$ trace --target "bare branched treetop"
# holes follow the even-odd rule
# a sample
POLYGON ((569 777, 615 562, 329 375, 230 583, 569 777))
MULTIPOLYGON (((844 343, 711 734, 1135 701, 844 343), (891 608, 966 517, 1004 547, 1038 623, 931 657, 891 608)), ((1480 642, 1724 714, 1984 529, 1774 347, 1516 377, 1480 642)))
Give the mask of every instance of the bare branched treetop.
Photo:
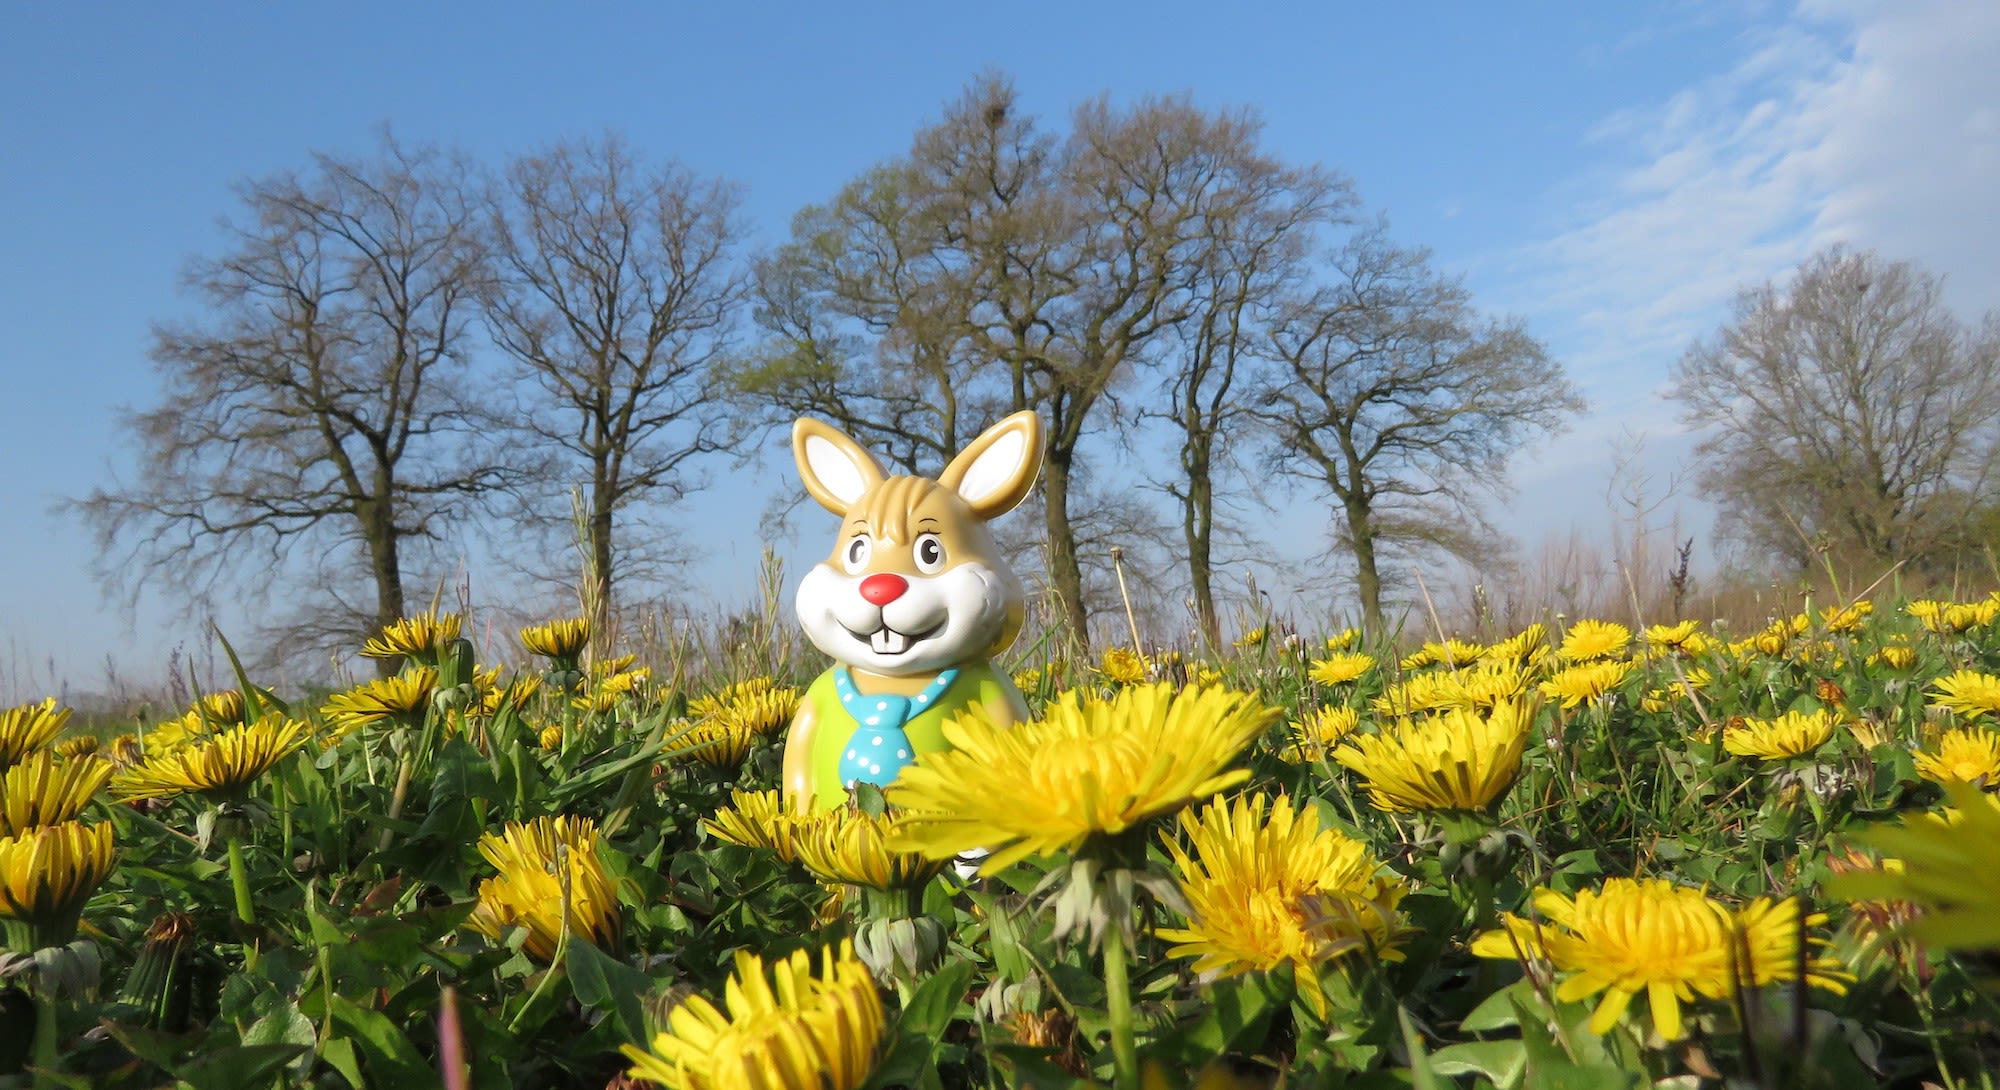
POLYGON ((1676 366, 1674 392, 1689 425, 1706 428, 1698 485, 1721 508, 1723 530, 1765 556, 1785 558, 1802 569, 1822 550, 1878 568, 1900 560, 1942 574, 1957 562, 1972 560, 2000 523, 2000 507, 1993 499, 2000 475, 2000 318, 1991 312, 1976 329, 1958 320, 1941 301, 1942 279, 1905 262, 1835 247, 1810 257, 1783 288, 1769 283, 1740 293, 1731 318, 1717 333, 1691 346, 1676 366))
POLYGON ((518 517, 526 524, 554 525, 562 539, 580 538, 588 574, 581 590, 599 631, 606 631, 618 579, 655 573, 684 559, 687 547, 666 522, 642 520, 644 512, 664 510, 705 483, 703 458, 732 448, 736 439, 719 369, 744 297, 745 273, 737 250, 744 231, 739 187, 677 166, 642 163, 619 139, 563 143, 513 161, 493 196, 490 216, 495 272, 485 303, 490 334, 526 381, 530 400, 510 422, 524 450, 542 454, 518 517), (581 491, 581 509, 571 518, 571 488, 581 491))
POLYGON ((1224 229, 1272 178, 1296 177, 1329 191, 1301 201, 1339 201, 1338 184, 1314 174, 1286 175, 1260 151, 1261 125, 1245 111, 1203 111, 1184 98, 1148 98, 1120 108, 1101 98, 1076 109, 1065 134, 1051 133, 1021 108, 1007 79, 991 74, 974 81, 937 122, 918 133, 909 154, 866 172, 826 204, 799 213, 789 242, 760 266, 759 319, 770 340, 741 382, 783 414, 825 415, 909 471, 933 471, 964 439, 1004 412, 1029 407, 1044 417, 1049 435, 1041 488, 1046 577, 1064 627, 1076 644, 1088 643, 1083 555, 1070 497, 1078 482, 1077 452, 1087 437, 1111 433, 1105 410, 1116 390, 1141 371, 1162 366, 1169 334, 1197 313, 1197 284, 1217 247, 1242 243, 1224 229))
POLYGON ((1271 467, 1329 490, 1343 518, 1342 540, 1355 561, 1364 625, 1380 631, 1386 552, 1409 560, 1436 552, 1475 561, 1491 553, 1497 537, 1482 514, 1482 501, 1505 494, 1507 460, 1528 440, 1558 432, 1585 404, 1558 364, 1517 320, 1482 317, 1463 285, 1432 270, 1427 251, 1396 246, 1380 224, 1358 233, 1334 256, 1319 285, 1282 306, 1271 331, 1269 349, 1283 365, 1261 394, 1258 415, 1275 438, 1271 467))
POLYGON ((156 327, 153 357, 165 391, 161 404, 127 418, 140 446, 138 480, 95 491, 77 504, 98 535, 107 578, 131 594, 155 578, 200 600, 211 591, 262 592, 288 560, 319 566, 357 553, 365 562, 371 601, 363 618, 348 618, 347 636, 404 614, 406 546, 441 539, 506 477, 477 441, 483 421, 467 391, 467 334, 484 273, 475 204, 464 164, 432 148, 405 148, 386 135, 373 158, 315 157, 311 171, 278 175, 241 187, 244 218, 232 225, 225 253, 192 261, 185 281, 208 311, 199 322, 156 327))

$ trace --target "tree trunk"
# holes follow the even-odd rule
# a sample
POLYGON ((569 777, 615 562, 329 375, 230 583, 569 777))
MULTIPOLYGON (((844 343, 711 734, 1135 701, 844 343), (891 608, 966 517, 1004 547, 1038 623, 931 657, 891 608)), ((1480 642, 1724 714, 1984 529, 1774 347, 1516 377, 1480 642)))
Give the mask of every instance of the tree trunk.
POLYGON ((613 597, 614 577, 613 556, 614 511, 609 488, 599 487, 594 492, 588 530, 591 553, 591 568, 583 575, 596 585, 583 587, 583 599, 589 606, 589 616, 592 632, 593 661, 597 656, 597 650, 609 655, 612 645, 611 620, 614 614, 613 597))
MULTIPOLYGON (((398 535, 394 523, 394 507, 384 492, 384 497, 364 502, 358 511, 377 594, 376 628, 380 631, 402 619, 405 613, 404 592, 401 581, 398 535)), ((402 665, 396 658, 375 659, 378 677, 392 676, 402 665)))
POLYGON ((1213 492, 1206 437, 1191 444, 1183 461, 1188 474, 1188 489, 1183 506, 1184 530, 1195 619, 1200 632, 1211 651, 1220 647, 1220 628, 1212 593, 1213 492))
POLYGON ((1088 657, 1090 649, 1081 573, 1074 533, 1067 507, 1071 452, 1052 445, 1045 459, 1043 471, 1049 578, 1056 598, 1059 623, 1066 629, 1081 654, 1088 657))
POLYGON ((1376 533, 1372 523, 1372 515, 1367 502, 1356 500, 1345 504, 1351 544, 1357 567, 1357 592, 1363 612, 1363 632, 1372 639, 1384 636, 1381 600, 1381 582, 1377 565, 1375 542, 1376 533))

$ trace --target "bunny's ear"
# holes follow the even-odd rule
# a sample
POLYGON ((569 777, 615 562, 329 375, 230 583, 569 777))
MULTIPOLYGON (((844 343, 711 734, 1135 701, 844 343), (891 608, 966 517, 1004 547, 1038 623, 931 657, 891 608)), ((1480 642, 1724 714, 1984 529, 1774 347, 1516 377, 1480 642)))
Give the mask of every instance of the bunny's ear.
POLYGON ((939 478, 939 483, 956 491, 982 520, 990 520, 1016 507, 1031 491, 1043 459, 1042 428, 1038 417, 1030 410, 1011 414, 980 435, 951 461, 939 478))
POLYGON ((807 417, 795 420, 792 439, 794 454, 805 488, 815 500, 833 513, 844 517, 853 503, 867 491, 886 478, 879 465, 855 440, 832 426, 807 417))

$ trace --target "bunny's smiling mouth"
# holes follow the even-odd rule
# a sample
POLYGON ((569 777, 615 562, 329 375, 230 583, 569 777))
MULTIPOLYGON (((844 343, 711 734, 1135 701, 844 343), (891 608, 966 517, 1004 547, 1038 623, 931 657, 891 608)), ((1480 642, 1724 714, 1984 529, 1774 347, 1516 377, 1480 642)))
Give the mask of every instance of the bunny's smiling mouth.
POLYGON ((872 653, 888 655, 900 654, 909 650, 915 643, 934 636, 945 627, 945 621, 940 622, 920 632, 908 634, 896 631, 885 624, 871 634, 864 634, 848 629, 849 634, 858 641, 868 644, 872 653))

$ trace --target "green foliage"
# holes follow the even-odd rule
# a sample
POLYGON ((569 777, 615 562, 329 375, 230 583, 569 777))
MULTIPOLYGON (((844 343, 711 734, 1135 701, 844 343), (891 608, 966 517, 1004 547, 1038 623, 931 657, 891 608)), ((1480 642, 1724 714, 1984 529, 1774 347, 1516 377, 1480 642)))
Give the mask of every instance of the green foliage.
MULTIPOLYGON (((1915 759, 1956 721, 1990 730, 1995 716, 1939 709, 1932 682, 1953 671, 2000 672, 2000 626, 1990 620, 1943 632, 1887 605, 1853 626, 1803 614, 1781 640, 1635 655, 1632 671, 1610 692, 1567 709, 1544 697, 1520 778, 1486 826, 1376 810, 1359 780, 1330 756, 1307 760, 1282 722, 1244 756, 1252 790, 1291 792, 1323 824, 1363 840, 1404 885, 1397 961, 1353 953, 1316 968, 1324 1005, 1308 1002, 1289 967, 1202 979, 1154 932, 1187 924, 1170 900, 1134 886, 1129 995, 1140 1062, 1178 1084, 1204 1073, 1295 1085, 1515 1088, 1691 1086, 1729 1078, 1744 1086, 1960 1085, 2000 1057, 1979 1030, 2000 1013, 1986 961, 1926 951, 1819 893, 1861 827, 1938 804, 1915 759), (1853 978, 1845 993, 1781 984, 1687 1003, 1687 1036, 1669 1044, 1638 1000, 1607 1034, 1588 1028, 1596 998, 1562 1002, 1550 966, 1473 957, 1466 944, 1504 912, 1527 915, 1536 889, 1573 897, 1618 876, 1669 877, 1733 906, 1760 897, 1800 895, 1832 919, 1812 932, 1853 978), (1736 755, 1724 743, 1733 726, 1791 711, 1832 711, 1843 726, 1815 750, 1783 762, 1736 755), (1904 666, 1882 660, 1887 646, 1912 650, 1904 666)), ((732 770, 695 760, 687 692, 669 680, 636 685, 605 703, 545 691, 514 709, 461 703, 319 739, 260 778, 235 818, 196 797, 96 807, 93 818, 117 824, 118 866, 87 905, 79 950, 6 951, 0 997, 0 1086, 439 1087, 448 1032, 479 1086, 603 1086, 628 1066, 618 1046, 647 1043, 679 1000, 698 993, 719 1004, 739 950, 771 961, 855 935, 864 899, 834 901, 799 865, 718 839, 702 825, 737 791, 774 788, 780 765, 768 740, 732 770), (478 845, 515 823, 558 814, 592 821, 616 927, 599 943, 573 932, 549 954, 519 925, 490 937, 471 927, 483 886, 500 875, 478 845), (194 835, 204 820, 238 849, 254 913, 239 913, 226 846, 194 835), (188 942, 151 943, 147 932, 170 913, 186 922, 188 942), (398 770, 411 769, 404 807, 390 820, 398 770), (439 1028, 449 988, 456 1028, 439 1028), (48 1039, 50 1064, 23 1043, 48 1039)), ((1061 861, 1043 859, 970 883, 946 874, 920 896, 946 937, 937 964, 880 989, 889 1014, 872 1086, 1077 1086, 1113 1077, 1113 1004, 1100 957, 1042 889, 1061 861)), ((1215 662, 1153 664, 1255 690, 1299 721, 1322 708, 1356 708, 1361 732, 1388 725, 1381 701, 1438 666, 1398 668, 1395 649, 1375 648, 1379 668, 1340 685, 1314 681, 1309 646, 1276 640, 1215 662)), ((1032 705, 1067 687, 1108 687, 1102 674, 1052 665, 1032 705)), ((1160 823, 1143 833, 1145 868, 1171 874, 1160 823)), ((309 714, 270 696, 249 702, 254 716, 309 714)))

